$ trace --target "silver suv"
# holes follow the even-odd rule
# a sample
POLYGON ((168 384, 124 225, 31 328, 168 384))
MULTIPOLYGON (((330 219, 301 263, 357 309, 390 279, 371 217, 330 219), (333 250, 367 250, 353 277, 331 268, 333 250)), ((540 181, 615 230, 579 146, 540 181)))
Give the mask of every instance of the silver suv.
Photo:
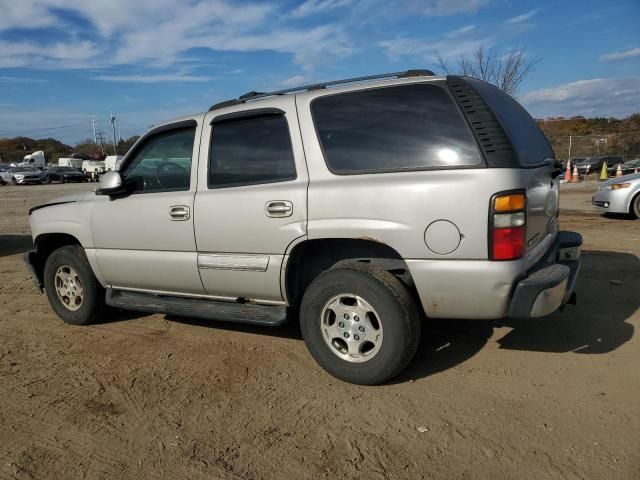
POLYGON ((264 325, 279 325, 288 318, 299 318, 303 337, 313 357, 332 375, 353 383, 379 384, 398 374, 414 356, 425 318, 522 319, 547 315, 574 299, 573 290, 580 263, 581 236, 558 229, 558 174, 562 171, 544 134, 519 103, 489 84, 469 78, 435 76, 427 70, 413 71, 345 80, 268 93, 253 92, 211 107, 208 112, 175 120, 152 129, 126 155, 119 172, 105 172, 95 193, 63 198, 31 209, 30 220, 35 249, 25 254, 39 288, 44 289, 55 312, 67 323, 86 324, 97 320, 107 307, 264 325))

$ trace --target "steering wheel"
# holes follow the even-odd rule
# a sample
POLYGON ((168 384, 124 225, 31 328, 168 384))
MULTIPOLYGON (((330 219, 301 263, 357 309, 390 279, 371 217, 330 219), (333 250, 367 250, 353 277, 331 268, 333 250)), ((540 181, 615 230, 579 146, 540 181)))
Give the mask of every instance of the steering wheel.
POLYGON ((172 177, 187 178, 189 173, 187 169, 180 165, 174 162, 168 162, 161 164, 156 168, 155 177, 156 181, 160 186, 164 187, 161 177, 172 177), (172 168, 173 172, 170 171, 172 168), (175 171, 178 170, 178 172, 175 171))

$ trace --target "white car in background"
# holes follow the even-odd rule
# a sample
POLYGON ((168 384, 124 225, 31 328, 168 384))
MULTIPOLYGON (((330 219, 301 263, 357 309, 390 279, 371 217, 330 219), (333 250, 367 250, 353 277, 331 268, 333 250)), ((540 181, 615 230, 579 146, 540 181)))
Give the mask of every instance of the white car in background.
POLYGON ((592 203, 597 209, 603 213, 611 213, 628 214, 636 218, 640 218, 640 173, 620 177, 606 181, 600 185, 598 191, 592 198, 592 203))
POLYGON ((27 166, 12 166, 0 172, 0 183, 5 184, 13 183, 14 185, 25 184, 41 184, 43 180, 42 173, 41 171, 33 167, 27 166))

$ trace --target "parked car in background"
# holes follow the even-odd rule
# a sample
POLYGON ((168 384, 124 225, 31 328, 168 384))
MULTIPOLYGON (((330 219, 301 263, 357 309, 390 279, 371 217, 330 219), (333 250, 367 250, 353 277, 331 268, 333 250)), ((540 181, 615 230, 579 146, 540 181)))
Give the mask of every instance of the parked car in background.
POLYGON ((61 183, 74 182, 84 182, 86 178, 83 172, 71 167, 52 166, 45 170, 43 180, 46 183, 51 183, 54 181, 60 181, 61 183))
POLYGON ((99 189, 31 208, 30 224, 35 248, 25 258, 55 312, 69 324, 86 324, 97 320, 106 304, 119 308, 265 325, 280 325, 298 312, 302 335, 313 357, 330 373, 347 381, 373 385, 390 380, 406 366, 417 350, 424 318, 513 319, 526 320, 547 315, 575 299, 573 291, 580 265, 581 235, 559 230, 559 167, 548 139, 525 109, 511 97, 490 84, 470 78, 436 76, 427 71, 409 71, 261 94, 251 93, 212 106, 209 111, 165 123, 145 134, 126 155, 120 170, 103 174, 99 189))
POLYGON ((84 160, 82 163, 82 171, 84 172, 85 176, 88 181, 98 181, 100 176, 105 172, 105 162, 98 160, 84 160))
POLYGON ((41 170, 28 166, 13 166, 0 173, 0 178, 4 184, 13 183, 14 185, 23 184, 41 184, 43 179, 41 170))
MULTIPOLYGON (((10 165, 6 164, 0 164, 0 174, 10 168, 10 165)), ((1 176, 0 177, 0 185, 4 185, 5 184, 1 176)))
POLYGON ((640 173, 620 177, 603 182, 599 187, 598 191, 592 198, 592 204, 599 210, 604 213, 613 213, 628 214, 636 218, 640 218, 640 173))
MULTIPOLYGON (((640 169, 640 159, 635 159, 619 164, 623 175, 634 173, 636 169, 640 169)), ((618 168, 618 164, 611 166, 608 165, 607 171, 609 176, 616 176, 618 168)))
POLYGON ((624 162, 623 161, 622 157, 610 156, 604 156, 602 157, 590 157, 586 159, 582 162, 577 165, 578 173, 585 175, 597 173, 598 175, 601 171, 602 167, 605 162, 608 168, 612 165, 624 162))
MULTIPOLYGON (((571 165, 573 169, 574 164, 575 165, 577 165, 579 164, 585 160, 585 158, 583 158, 577 157, 579 158, 574 158, 570 159, 571 165)), ((563 162, 563 169, 566 169, 566 162, 567 161, 563 162)))

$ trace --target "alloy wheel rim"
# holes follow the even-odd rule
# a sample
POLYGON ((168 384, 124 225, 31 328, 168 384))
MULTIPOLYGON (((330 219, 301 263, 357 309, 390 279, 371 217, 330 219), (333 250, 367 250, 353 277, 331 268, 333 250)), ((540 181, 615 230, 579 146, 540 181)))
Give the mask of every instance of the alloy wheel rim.
POLYGON ((72 267, 65 265, 58 267, 54 279, 56 293, 60 301, 68 310, 75 311, 79 309, 82 305, 84 296, 83 288, 79 277, 75 270, 72 267))
POLYGON ((320 317, 320 325, 324 342, 334 354, 343 360, 354 363, 361 363, 372 359, 379 351, 382 345, 383 337, 382 321, 373 307, 360 296, 350 293, 343 293, 334 296, 325 304, 320 317))

